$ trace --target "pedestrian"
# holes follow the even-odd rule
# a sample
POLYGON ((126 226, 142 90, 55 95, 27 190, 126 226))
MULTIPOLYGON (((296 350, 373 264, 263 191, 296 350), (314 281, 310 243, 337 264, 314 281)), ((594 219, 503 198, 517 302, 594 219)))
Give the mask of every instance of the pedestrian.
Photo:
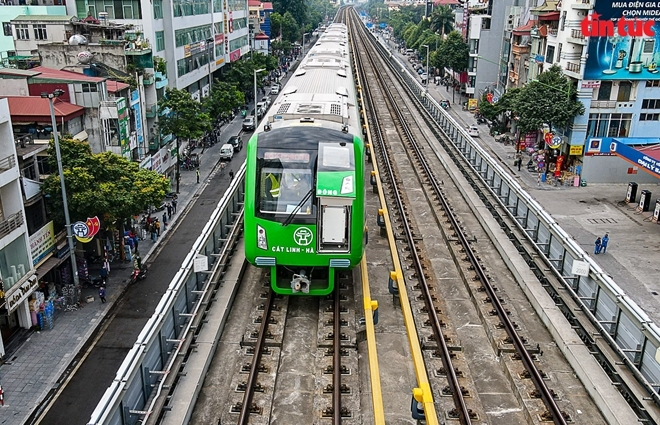
POLYGON ((595 242, 595 247, 594 254, 599 254, 601 250, 602 246, 602 241, 600 237, 597 237, 596 241, 595 242))
POLYGON ((105 265, 104 265, 101 270, 100 272, 100 276, 103 282, 105 282, 108 275, 108 271, 105 265))
POLYGON ((136 233, 133 238, 135 249, 136 253, 138 251, 139 239, 139 238, 136 233))
POLYGON ((233 180, 234 174, 233 170, 230 170, 229 172, 230 180, 233 180))
POLYGON ((609 241, 609 237, 607 232, 603 237, 601 243, 601 245, 602 253, 606 253, 607 246, 609 241))
POLYGON ((103 304, 104 303, 106 302, 106 291, 105 286, 101 285, 99 289, 99 296, 103 304))
POLYGON ((196 170, 196 178, 198 184, 200 180, 200 175, 198 167, 196 170))
POLYGON ((164 231, 165 230, 167 229, 168 221, 167 215, 164 211, 163 216, 164 231))
POLYGON ((177 202, 177 197, 174 197, 174 198, 172 202, 172 207, 173 213, 174 215, 177 211, 177 206, 178 200, 177 202))
POLYGON ((0 406, 4 406, 4 392, 2 387, 0 384, 0 406))
POLYGON ((157 236, 158 237, 160 236, 161 228, 160 223, 158 219, 157 218, 154 225, 157 236))

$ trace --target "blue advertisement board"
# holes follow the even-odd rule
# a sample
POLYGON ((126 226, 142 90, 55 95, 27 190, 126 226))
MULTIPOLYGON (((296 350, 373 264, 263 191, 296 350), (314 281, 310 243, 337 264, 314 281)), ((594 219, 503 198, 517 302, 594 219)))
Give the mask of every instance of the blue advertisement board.
POLYGON ((580 30, 585 37, 589 37, 588 54, 584 76, 584 80, 651 80, 660 79, 660 73, 658 69, 660 62, 660 11, 655 2, 599 0, 595 2, 593 14, 582 21, 580 30))
POLYGON ((614 154, 656 176, 660 178, 660 160, 652 157, 643 152, 619 142, 615 140, 611 140, 609 146, 610 152, 614 154))

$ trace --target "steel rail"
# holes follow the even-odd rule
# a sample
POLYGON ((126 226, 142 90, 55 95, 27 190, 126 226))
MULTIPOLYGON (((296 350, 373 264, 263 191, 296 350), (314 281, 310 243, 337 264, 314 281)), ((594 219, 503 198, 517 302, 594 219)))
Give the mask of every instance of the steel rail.
POLYGON ((340 289, 336 286, 334 291, 333 332, 333 343, 334 347, 333 358, 333 425, 341 425, 342 422, 341 417, 341 320, 340 316, 341 312, 340 299, 340 289))
MULTIPOLYGON (((398 286, 400 303, 405 324, 418 386, 420 391, 419 398, 415 397, 422 404, 427 425, 437 425, 439 421, 435 408, 433 395, 428 378, 421 349, 416 325, 413 317, 401 268, 400 258, 396 249, 396 242, 392 228, 386 199, 380 178, 380 172, 373 148, 370 155, 377 180, 376 185, 383 214, 392 261, 394 278, 398 286)), ((363 67, 355 60, 359 88, 361 92, 362 85, 367 79, 363 67)), ((374 110, 372 99, 365 90, 362 98, 364 110, 374 110)), ((371 134, 382 135, 379 122, 373 119, 373 131, 367 132, 367 139, 371 141, 371 134)), ((354 56, 357 49, 354 32, 351 32, 353 51, 354 56)), ((369 129, 369 120, 365 114, 364 119, 369 129)), ((358 27, 361 25, 358 20, 358 27)))
POLYGON ((241 425, 247 425, 249 421, 250 411, 250 406, 253 395, 260 364, 262 352, 265 345, 266 336, 272 310, 273 301, 275 297, 274 291, 270 289, 266 300, 258 337, 254 350, 253 359, 250 369, 240 414, 239 419, 237 423, 241 425))
MULTIPOLYGON (((410 223, 407 219, 403 202, 399 189, 399 185, 395 176, 391 160, 386 148, 384 138, 379 134, 378 141, 381 148, 380 152, 387 170, 393 190, 393 194, 398 208, 401 213, 403 227, 419 282, 424 296, 424 301, 430 318, 435 340, 440 352, 454 403, 457 408, 459 420, 464 425, 471 424, 470 414, 456 373, 452 363, 448 345, 442 333, 440 320, 434 306, 417 247, 414 241, 410 223)), ((404 131, 408 137, 412 139, 412 135, 403 118, 402 113, 391 93, 387 88, 383 77, 379 74, 375 74, 384 94, 386 95, 392 109, 395 113, 394 117, 399 121, 399 125, 404 131)), ((373 70, 378 68, 372 56, 367 56, 373 70)))

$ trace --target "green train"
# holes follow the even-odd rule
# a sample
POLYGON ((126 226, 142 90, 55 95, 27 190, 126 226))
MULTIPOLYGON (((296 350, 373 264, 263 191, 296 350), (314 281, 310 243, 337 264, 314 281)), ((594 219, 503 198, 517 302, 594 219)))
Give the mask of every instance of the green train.
POLYGON ((362 129, 348 46, 347 27, 343 24, 331 24, 301 63, 268 112, 267 117, 249 141, 247 149, 244 233, 246 259, 253 265, 270 269, 271 287, 279 294, 328 295, 334 288, 337 270, 349 270, 359 264, 364 254, 365 235, 364 174, 364 144, 360 135, 362 129))

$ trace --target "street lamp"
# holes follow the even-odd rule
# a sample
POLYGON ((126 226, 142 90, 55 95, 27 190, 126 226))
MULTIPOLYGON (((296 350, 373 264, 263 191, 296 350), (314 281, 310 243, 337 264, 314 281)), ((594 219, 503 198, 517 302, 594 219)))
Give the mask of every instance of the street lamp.
POLYGON ((77 265, 75 254, 75 249, 74 245, 68 206, 63 170, 56 119, 55 114, 53 100, 65 93, 63 89, 55 89, 52 93, 42 92, 40 97, 49 99, 50 112, 53 130, 54 143, 56 152, 56 156, 62 191, 65 225, 67 233, 67 238, 70 251, 70 255, 74 284, 78 289, 79 283, 77 265))
POLYGON ((263 69, 260 69, 254 70, 254 102, 255 122, 255 131, 257 127, 259 122, 257 107, 257 73, 264 71, 266 70, 262 68, 263 69))
POLYGON ((429 72, 429 46, 427 45, 421 45, 421 47, 426 47, 427 54, 426 57, 426 75, 427 75, 426 79, 425 92, 428 93, 429 72))
POLYGON ((308 33, 304 33, 302 37, 302 53, 301 62, 303 57, 304 59, 305 53, 305 36, 310 34, 308 33))

